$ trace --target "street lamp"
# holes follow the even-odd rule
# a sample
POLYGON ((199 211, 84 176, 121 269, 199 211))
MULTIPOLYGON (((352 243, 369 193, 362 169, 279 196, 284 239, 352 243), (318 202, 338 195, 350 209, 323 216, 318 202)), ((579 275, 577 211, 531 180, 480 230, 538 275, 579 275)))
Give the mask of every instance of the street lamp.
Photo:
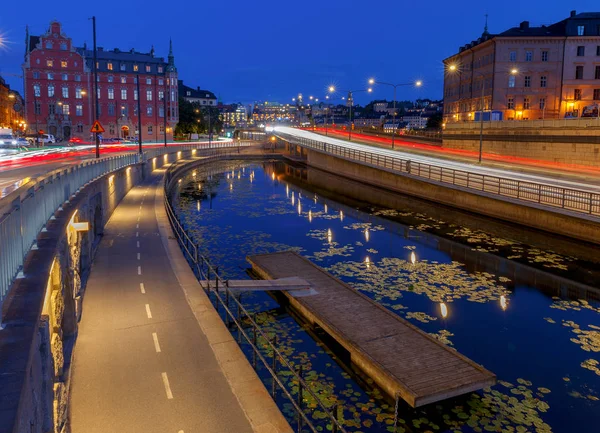
MULTIPOLYGON (((482 77, 482 88, 480 106, 480 139, 479 146, 478 163, 482 162, 483 136, 483 121, 485 94, 485 73, 478 71, 473 71, 473 74, 476 74, 482 77)), ((458 69, 456 65, 452 64, 447 67, 448 71, 453 72, 457 71, 458 69)), ((516 75, 519 71, 515 68, 510 70, 510 75, 516 75)))
POLYGON ((392 137, 392 149, 394 149, 395 144, 396 122, 395 123, 396 115, 396 97, 397 87, 410 86, 421 87, 423 82, 419 80, 412 83, 407 83, 393 84, 385 82, 376 81, 376 80, 372 78, 369 80, 369 84, 378 84, 390 86, 394 88, 393 107, 393 114, 392 137))
POLYGON ((351 141, 352 125, 352 113, 353 99, 353 95, 354 93, 363 92, 368 92, 368 93, 372 92, 372 88, 366 88, 368 89, 349 90, 347 91, 348 95, 347 99, 349 106, 349 123, 348 127, 349 135, 349 141, 351 141))

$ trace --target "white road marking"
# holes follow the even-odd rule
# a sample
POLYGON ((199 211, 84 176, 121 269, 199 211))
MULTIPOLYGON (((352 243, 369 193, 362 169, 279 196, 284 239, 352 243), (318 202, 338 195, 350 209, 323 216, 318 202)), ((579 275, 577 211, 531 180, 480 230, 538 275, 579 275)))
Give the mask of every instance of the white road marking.
POLYGON ((139 229, 139 224, 136 224, 136 229, 139 229))
POLYGON ((149 304, 145 304, 145 306, 147 314, 148 319, 151 319, 152 317, 152 315, 149 304))
POLYGON ((159 343, 158 338, 156 333, 152 333, 153 338, 156 352, 159 353, 161 352, 161 349, 159 343))
POLYGON ((139 222, 140 221, 140 217, 138 214, 137 222, 139 222))
POLYGON ((138 240, 137 243, 137 248, 140 248, 140 244, 138 240))
POLYGON ((137 260, 140 260, 140 253, 137 253, 137 260))
POLYGON ((142 275, 141 266, 138 266, 138 275, 142 275))
POLYGON ((136 232, 136 237, 139 237, 139 232, 136 232))
POLYGON ((140 283, 140 289, 142 294, 143 294, 147 293, 145 291, 144 283, 140 283))
POLYGON ((173 395, 171 390, 166 372, 162 372, 162 377, 168 399, 173 399, 173 395))

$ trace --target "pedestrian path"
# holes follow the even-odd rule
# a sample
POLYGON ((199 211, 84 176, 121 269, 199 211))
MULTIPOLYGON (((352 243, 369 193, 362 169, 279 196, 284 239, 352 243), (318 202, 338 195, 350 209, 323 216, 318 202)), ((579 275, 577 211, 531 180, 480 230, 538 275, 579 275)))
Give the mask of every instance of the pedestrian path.
POLYGON ((162 185, 162 172, 155 173, 145 183, 132 189, 118 206, 107 225, 88 280, 72 371, 70 416, 72 433, 118 432, 175 433, 219 432, 245 433, 253 430, 215 356, 212 348, 191 309, 172 269, 159 232, 155 207, 155 194, 162 185))

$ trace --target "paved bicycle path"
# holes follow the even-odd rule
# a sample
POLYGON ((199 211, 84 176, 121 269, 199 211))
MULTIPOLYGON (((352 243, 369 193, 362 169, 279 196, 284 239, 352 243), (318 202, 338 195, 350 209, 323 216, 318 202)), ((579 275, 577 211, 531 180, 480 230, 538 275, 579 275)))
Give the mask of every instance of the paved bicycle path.
POLYGON ((132 189, 113 213, 99 247, 87 286, 73 365, 70 412, 71 428, 74 433, 115 432, 181 433, 216 432, 246 433, 253 430, 216 358, 210 343, 201 329, 173 271, 159 234, 155 206, 155 188, 162 188, 162 173, 155 173, 146 183, 132 189))

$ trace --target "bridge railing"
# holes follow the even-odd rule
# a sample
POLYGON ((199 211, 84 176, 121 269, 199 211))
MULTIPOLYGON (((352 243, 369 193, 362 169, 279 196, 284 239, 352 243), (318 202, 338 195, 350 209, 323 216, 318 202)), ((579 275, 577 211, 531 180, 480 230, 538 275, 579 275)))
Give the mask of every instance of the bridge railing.
POLYGON ((30 250, 36 243, 37 236, 57 210, 83 186, 103 175, 142 161, 147 161, 157 156, 186 150, 203 149, 240 148, 257 143, 253 141, 215 141, 209 144, 200 142, 174 146, 152 148, 144 151, 141 156, 137 153, 133 153, 87 161, 52 173, 40 179, 33 180, 7 196, 0 201, 0 272, 0 330, 2 326, 2 306, 12 283, 22 269, 25 258, 30 250))
MULTIPOLYGON (((319 409, 325 413, 326 420, 331 424, 326 427, 334 433, 347 433, 342 422, 338 420, 338 405, 328 409, 303 377, 302 369, 291 364, 278 348, 276 336, 271 337, 265 333, 257 322, 255 313, 249 312, 229 288, 228 281, 220 276, 218 267, 213 266, 208 258, 201 254, 199 245, 186 230, 173 209, 169 198, 173 180, 173 172, 176 166, 172 166, 167 171, 164 192, 164 203, 168 219, 182 249, 201 285, 208 295, 214 294, 215 310, 224 312, 224 320, 227 327, 237 329, 238 344, 246 343, 252 348, 252 365, 256 370, 258 362, 271 377, 271 395, 275 399, 279 388, 296 413, 297 433, 309 431, 315 433, 319 431, 307 414, 307 407, 304 396, 311 398, 316 406, 311 410, 319 409), (297 391, 296 398, 281 377, 284 371, 290 378, 289 383, 295 385, 297 391)), ((221 153, 207 156, 216 160, 228 153, 221 153)))
POLYGON ((392 156, 382 155, 378 153, 355 149, 282 133, 276 133, 280 138, 287 142, 336 156, 403 174, 465 189, 508 198, 515 200, 568 210, 582 215, 600 216, 600 194, 583 190, 555 186, 542 183, 532 182, 494 176, 454 169, 392 156))

